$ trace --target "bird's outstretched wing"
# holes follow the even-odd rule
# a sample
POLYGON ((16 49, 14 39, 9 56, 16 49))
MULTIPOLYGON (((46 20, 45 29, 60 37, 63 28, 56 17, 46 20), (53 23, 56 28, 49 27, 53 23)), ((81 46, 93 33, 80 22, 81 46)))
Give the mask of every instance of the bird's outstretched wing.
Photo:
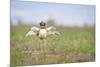
POLYGON ((61 33, 57 31, 48 31, 48 35, 61 35, 61 33))
POLYGON ((48 31, 55 30, 56 30, 56 28, 52 26, 49 27, 45 29, 48 31))
POLYGON ((34 26, 30 29, 33 31, 39 31, 40 28, 34 26))
POLYGON ((30 31, 26 34, 26 38, 27 36, 36 35, 39 30, 39 28, 34 26, 30 29, 30 31))
POLYGON ((61 35, 61 33, 55 30, 57 29, 53 26, 49 26, 51 27, 46 28, 48 35, 61 35))

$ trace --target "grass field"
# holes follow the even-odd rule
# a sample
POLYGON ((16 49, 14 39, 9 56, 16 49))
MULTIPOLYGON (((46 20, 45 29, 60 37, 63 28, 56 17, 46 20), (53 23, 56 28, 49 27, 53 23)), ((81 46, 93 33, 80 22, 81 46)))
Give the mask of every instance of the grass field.
POLYGON ((81 28, 77 27, 60 27, 56 28, 61 32, 61 35, 59 36, 53 35, 55 36, 48 36, 46 40, 47 40, 46 47, 46 52, 41 52, 41 49, 43 49, 43 43, 39 43, 39 39, 35 36, 25 37, 25 34, 29 31, 30 27, 31 26, 25 25, 20 25, 16 26, 11 26, 11 49, 10 47, 11 51, 11 65, 12 67, 21 65, 21 66, 25 65, 29 65, 46 64, 50 64, 67 63, 84 62, 95 61, 95 31, 94 27, 85 27, 81 28))

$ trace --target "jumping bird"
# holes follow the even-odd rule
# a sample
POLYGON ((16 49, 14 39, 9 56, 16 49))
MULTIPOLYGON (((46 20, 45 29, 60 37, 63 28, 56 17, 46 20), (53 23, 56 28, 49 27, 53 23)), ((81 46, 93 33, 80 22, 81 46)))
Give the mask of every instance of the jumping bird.
POLYGON ((48 36, 46 35, 60 35, 60 32, 56 31, 55 32, 56 28, 52 26, 46 28, 46 22, 45 24, 42 20, 40 23, 40 28, 33 26, 30 30, 26 35, 26 37, 29 36, 34 35, 40 37, 38 38, 42 40, 44 39, 48 36))

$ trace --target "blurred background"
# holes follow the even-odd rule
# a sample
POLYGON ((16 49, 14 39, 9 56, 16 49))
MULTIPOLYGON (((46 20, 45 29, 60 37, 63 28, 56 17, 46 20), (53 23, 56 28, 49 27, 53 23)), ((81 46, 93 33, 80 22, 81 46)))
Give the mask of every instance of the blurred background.
POLYGON ((65 4, 49 3, 33 2, 29 2, 25 1, 27 2, 23 1, 11 0, 11 23, 12 25, 23 24, 37 24, 41 21, 43 21, 47 23, 47 22, 54 21, 55 24, 57 25, 72 26, 79 26, 90 25, 94 25, 95 23, 95 6, 93 5, 81 5, 69 4, 65 4))

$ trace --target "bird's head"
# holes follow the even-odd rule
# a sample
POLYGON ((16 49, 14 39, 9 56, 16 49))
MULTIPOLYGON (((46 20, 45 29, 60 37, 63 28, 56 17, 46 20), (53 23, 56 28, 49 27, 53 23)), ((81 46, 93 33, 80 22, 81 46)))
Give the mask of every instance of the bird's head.
POLYGON ((42 20, 40 23, 40 26, 46 26, 46 22, 45 24, 42 20))
POLYGON ((45 28, 46 24, 45 22, 41 21, 40 24, 41 28, 45 28))

